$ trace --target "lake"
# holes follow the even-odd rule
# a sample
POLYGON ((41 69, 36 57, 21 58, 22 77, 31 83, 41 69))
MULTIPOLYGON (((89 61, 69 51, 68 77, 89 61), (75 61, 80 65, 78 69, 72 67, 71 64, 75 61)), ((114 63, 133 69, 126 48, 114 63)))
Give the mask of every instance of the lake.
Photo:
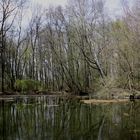
POLYGON ((89 105, 82 103, 76 99, 70 99, 65 97, 53 96, 47 96, 29 97, 23 96, 25 97, 16 97, 13 99, 0 100, 0 140, 140 140, 140 101, 120 103, 100 104, 89 105))

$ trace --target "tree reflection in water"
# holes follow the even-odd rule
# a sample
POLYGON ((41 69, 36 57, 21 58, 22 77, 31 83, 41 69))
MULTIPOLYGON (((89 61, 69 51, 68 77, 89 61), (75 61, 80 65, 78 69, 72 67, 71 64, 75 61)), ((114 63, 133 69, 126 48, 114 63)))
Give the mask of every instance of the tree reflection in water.
POLYGON ((92 140, 96 139, 101 140, 121 140, 119 139, 128 140, 136 140, 140 139, 140 103, 139 101, 120 104, 113 104, 89 105, 80 103, 77 99, 68 99, 63 97, 53 96, 43 96, 41 97, 31 97, 17 98, 13 101, 3 100, 0 101, 0 140, 92 140))

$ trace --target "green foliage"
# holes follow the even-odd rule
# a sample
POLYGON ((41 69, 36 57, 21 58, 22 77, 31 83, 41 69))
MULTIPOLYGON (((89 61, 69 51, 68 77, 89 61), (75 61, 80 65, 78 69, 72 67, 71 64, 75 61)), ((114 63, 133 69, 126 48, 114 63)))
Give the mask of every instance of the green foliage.
POLYGON ((28 79, 30 80, 16 80, 15 85, 16 90, 19 91, 24 91, 22 92, 27 91, 33 91, 41 89, 40 88, 40 82, 38 81, 32 80, 28 79))

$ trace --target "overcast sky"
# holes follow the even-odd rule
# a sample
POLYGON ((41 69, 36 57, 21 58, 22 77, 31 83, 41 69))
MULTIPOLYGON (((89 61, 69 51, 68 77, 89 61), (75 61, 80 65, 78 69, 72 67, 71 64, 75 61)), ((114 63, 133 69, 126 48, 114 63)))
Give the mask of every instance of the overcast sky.
MULTIPOLYGON (((123 0, 105 0, 106 2, 106 9, 108 10, 110 14, 115 15, 120 15, 122 11, 122 4, 121 4, 123 0)), ((31 3, 34 5, 39 4, 43 6, 44 7, 48 7, 50 5, 56 6, 59 5, 65 6, 67 4, 67 0, 31 0, 31 3)), ((125 0, 123 1, 128 1, 130 3, 134 0, 125 0)))
MULTIPOLYGON (((36 5, 40 5, 42 7, 46 8, 50 6, 50 5, 55 6, 62 5, 60 6, 65 6, 67 4, 67 0, 29 0, 30 4, 32 5, 28 7, 30 8, 26 10, 28 11, 25 12, 25 18, 26 16, 24 23, 24 24, 27 23, 34 13, 32 12, 31 7, 34 8, 32 7, 36 7, 36 5)), ((119 16, 123 13, 122 2, 123 0, 105 0, 106 2, 105 7, 107 10, 110 16, 114 18, 119 16)), ((133 1, 134 0, 124 0, 124 1, 128 1, 129 3, 133 1)))
MULTIPOLYGON (((33 4, 40 4, 45 7, 46 7, 51 4, 52 5, 56 5, 54 6, 60 5, 64 6, 67 2, 67 0, 31 0, 33 4)), ((106 2, 110 9, 118 9, 120 6, 120 1, 122 0, 106 0, 106 2)))
POLYGON ((45 7, 49 6, 50 5, 54 5, 55 6, 60 5, 64 6, 66 4, 67 0, 31 0, 33 4, 39 4, 45 7))

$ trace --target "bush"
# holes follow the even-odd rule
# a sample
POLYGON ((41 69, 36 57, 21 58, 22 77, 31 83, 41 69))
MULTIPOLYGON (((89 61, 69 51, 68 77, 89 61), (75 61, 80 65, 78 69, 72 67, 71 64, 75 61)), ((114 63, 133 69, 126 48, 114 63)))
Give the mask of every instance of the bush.
POLYGON ((22 90, 23 92, 32 91, 39 90, 40 89, 40 85, 39 81, 31 80, 16 80, 15 84, 15 88, 16 90, 21 92, 22 90))

